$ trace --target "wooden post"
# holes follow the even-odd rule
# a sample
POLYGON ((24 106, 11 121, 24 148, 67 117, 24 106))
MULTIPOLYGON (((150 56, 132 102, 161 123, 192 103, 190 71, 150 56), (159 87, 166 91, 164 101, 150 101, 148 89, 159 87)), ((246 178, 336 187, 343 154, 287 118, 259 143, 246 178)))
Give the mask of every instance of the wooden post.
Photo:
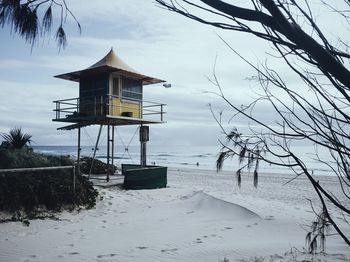
POLYGON ((147 150, 146 147, 146 142, 141 142, 141 167, 145 167, 147 162, 146 155, 147 150))
POLYGON ((81 128, 79 124, 78 131, 78 143, 77 158, 77 170, 79 176, 80 174, 80 154, 81 148, 80 144, 81 136, 81 128))
POLYGON ((149 141, 149 128, 150 127, 141 125, 140 128, 139 135, 140 139, 140 163, 141 167, 145 167, 147 164, 146 154, 147 150, 146 145, 147 141, 149 141))
POLYGON ((106 173, 107 177, 107 182, 109 182, 109 178, 110 166, 110 125, 108 122, 107 127, 107 175, 106 173))
POLYGON ((114 170, 115 172, 114 167, 114 139, 115 127, 116 126, 112 125, 112 173, 114 176, 114 170))

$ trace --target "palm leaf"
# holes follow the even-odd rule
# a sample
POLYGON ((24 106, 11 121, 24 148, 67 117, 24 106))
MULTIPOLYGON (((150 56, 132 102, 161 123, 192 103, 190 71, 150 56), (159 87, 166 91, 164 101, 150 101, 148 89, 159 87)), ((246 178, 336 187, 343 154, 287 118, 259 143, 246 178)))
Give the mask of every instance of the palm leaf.
POLYGON ((22 132, 21 128, 14 128, 10 130, 9 134, 1 134, 1 135, 4 140, 4 144, 8 147, 12 149, 21 149, 26 146, 30 145, 31 141, 32 142, 31 138, 32 136, 26 133, 22 133, 22 132))

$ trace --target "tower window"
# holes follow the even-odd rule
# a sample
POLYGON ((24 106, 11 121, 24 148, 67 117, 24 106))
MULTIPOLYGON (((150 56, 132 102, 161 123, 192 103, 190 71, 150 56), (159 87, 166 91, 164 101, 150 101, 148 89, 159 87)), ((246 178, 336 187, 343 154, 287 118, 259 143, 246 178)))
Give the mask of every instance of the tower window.
POLYGON ((113 81, 113 83, 112 94, 116 96, 119 96, 119 78, 115 78, 114 76, 113 81))
POLYGON ((127 98, 132 100, 136 100, 138 101, 142 100, 142 85, 141 81, 137 80, 130 79, 126 78, 122 78, 122 96, 123 98, 127 98))

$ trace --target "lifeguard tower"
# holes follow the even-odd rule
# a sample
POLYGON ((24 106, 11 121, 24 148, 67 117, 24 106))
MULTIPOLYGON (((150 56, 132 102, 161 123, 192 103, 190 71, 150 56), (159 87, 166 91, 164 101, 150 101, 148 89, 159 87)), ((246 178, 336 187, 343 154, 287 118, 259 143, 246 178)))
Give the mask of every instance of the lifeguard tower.
POLYGON ((116 126, 135 125, 140 125, 140 165, 131 168, 146 168, 146 143, 149 139, 148 130, 149 132, 148 124, 155 124, 164 123, 164 108, 165 104, 145 101, 143 98, 144 86, 148 85, 162 83, 166 81, 141 74, 130 67, 117 56, 111 48, 109 53, 99 61, 91 66, 85 69, 55 76, 55 77, 67 80, 74 81, 79 83, 79 97, 54 101, 56 106, 54 110, 56 115, 53 121, 69 123, 71 124, 58 128, 60 130, 67 130, 78 129, 78 168, 79 170, 80 152, 81 128, 92 125, 98 125, 100 126, 93 158, 94 160, 101 132, 103 126, 107 126, 107 174, 106 178, 108 182, 111 174, 115 171, 110 167, 114 165, 114 130, 116 126))

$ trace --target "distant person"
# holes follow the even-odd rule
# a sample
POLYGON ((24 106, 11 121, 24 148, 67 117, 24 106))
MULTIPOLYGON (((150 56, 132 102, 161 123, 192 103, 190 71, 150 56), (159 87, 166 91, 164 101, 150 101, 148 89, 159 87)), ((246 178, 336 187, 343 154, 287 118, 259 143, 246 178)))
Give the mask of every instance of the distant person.
POLYGON ((199 166, 199 162, 197 162, 196 164, 197 168, 199 166))

